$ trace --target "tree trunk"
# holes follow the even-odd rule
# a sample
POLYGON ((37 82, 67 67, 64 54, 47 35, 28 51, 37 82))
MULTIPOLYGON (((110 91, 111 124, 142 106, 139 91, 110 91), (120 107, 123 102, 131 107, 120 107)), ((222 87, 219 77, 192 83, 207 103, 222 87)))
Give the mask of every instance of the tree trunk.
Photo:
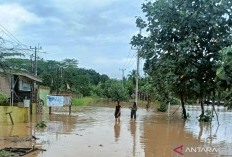
POLYGON ((183 96, 181 93, 181 102, 183 113, 184 120, 185 119, 187 119, 186 109, 185 109, 183 96))
MULTIPOLYGON (((215 91, 213 94, 213 100, 212 105, 214 113, 215 112, 218 124, 219 125, 220 125, 219 122, 218 115, 215 108, 215 91)), ((213 115, 213 112, 212 113, 213 115)))
POLYGON ((201 109, 202 111, 201 116, 205 115, 204 114, 204 104, 202 98, 200 104, 201 102, 201 109))
POLYGON ((147 103, 146 107, 148 110, 150 103, 150 96, 148 94, 147 99, 147 103))

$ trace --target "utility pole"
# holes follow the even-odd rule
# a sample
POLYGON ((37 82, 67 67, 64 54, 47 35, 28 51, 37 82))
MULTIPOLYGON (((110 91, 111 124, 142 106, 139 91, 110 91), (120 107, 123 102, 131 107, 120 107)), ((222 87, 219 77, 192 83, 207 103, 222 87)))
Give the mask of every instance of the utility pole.
POLYGON ((42 50, 42 49, 41 45, 40 47, 36 47, 36 45, 33 49, 30 45, 30 49, 31 49, 35 50, 34 54, 35 52, 34 57, 34 73, 37 77, 37 52, 38 50, 42 50))
MULTIPOLYGON (((139 82, 138 84, 139 80, 139 70, 140 56, 140 48, 138 48, 137 55, 137 64, 136 79, 136 83, 135 96, 136 94, 135 101, 137 105, 138 103, 138 94, 139 86, 138 88, 139 82)), ((140 27, 140 36, 141 34, 142 29, 140 27)))
MULTIPOLYGON (((37 98, 36 87, 36 83, 34 80, 34 83, 33 83, 31 91, 32 91, 31 94, 30 109, 30 113, 32 116, 32 108, 33 100, 36 104, 37 102, 37 98)), ((35 46, 34 48, 30 46, 30 50, 31 49, 35 51, 34 54, 34 65, 33 69, 35 70, 33 70, 35 75, 37 76, 37 51, 42 49, 41 45, 39 48, 39 46, 37 47, 35 46)), ((33 55, 32 56, 33 58, 33 55)))
POLYGON ((30 57, 30 70, 33 74, 34 71, 33 64, 33 54, 31 54, 30 57))
POLYGON ((122 71, 122 84, 124 88, 124 73, 126 69, 122 69, 124 68, 118 70, 122 71))
POLYGON ((59 88, 58 90, 59 86, 59 66, 57 69, 57 82, 56 86, 57 90, 56 88, 56 93, 58 96, 59 92, 59 88))

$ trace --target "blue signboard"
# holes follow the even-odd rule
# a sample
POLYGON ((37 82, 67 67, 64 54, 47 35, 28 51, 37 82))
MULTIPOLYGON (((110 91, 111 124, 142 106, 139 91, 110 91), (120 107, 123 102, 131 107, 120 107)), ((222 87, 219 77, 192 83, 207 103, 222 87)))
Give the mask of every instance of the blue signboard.
POLYGON ((64 97, 62 96, 47 96, 47 105, 50 107, 60 107, 64 106, 64 97))

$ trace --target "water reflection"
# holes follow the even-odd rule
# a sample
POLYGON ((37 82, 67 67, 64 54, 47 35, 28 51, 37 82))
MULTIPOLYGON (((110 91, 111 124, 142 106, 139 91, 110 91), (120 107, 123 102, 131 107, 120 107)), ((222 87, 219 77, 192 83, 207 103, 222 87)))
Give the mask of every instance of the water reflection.
POLYGON ((115 140, 115 142, 118 142, 120 135, 120 122, 116 122, 115 120, 114 130, 115 140))
MULTIPOLYGON (((200 115, 200 107, 196 106, 188 106, 187 111, 191 116, 190 120, 184 121, 181 117, 181 108, 177 111, 173 118, 167 120, 167 113, 159 113, 153 110, 139 109, 138 112, 139 117, 135 121, 129 119, 130 110, 123 107, 122 122, 117 124, 112 116, 114 108, 106 107, 91 107, 77 108, 73 115, 75 116, 69 116, 55 111, 53 115, 44 114, 43 116, 34 117, 33 123, 17 124, 14 126, 0 124, 0 147, 10 146, 14 147, 30 147, 33 143, 30 141, 16 142, 17 143, 11 142, 11 138, 23 140, 32 135, 38 136, 37 144, 42 144, 43 149, 48 149, 44 154, 41 153, 37 156, 75 156, 75 155, 88 157, 90 156, 115 157, 120 156, 131 157, 129 156, 138 157, 157 157, 169 157, 173 155, 173 145, 177 144, 194 144, 198 146, 202 145, 211 146, 218 148, 226 148, 218 152, 217 156, 222 156, 232 152, 232 126, 231 122, 232 116, 232 112, 227 111, 224 107, 220 107, 216 108, 219 116, 220 126, 218 126, 215 118, 211 124, 207 123, 199 123, 196 117, 200 115), (38 129, 34 127, 37 120, 46 120, 48 127, 45 129, 38 129)), ((196 156, 214 156, 216 155, 202 153, 196 156)), ((176 110, 178 106, 171 107, 170 113, 172 113, 176 110)), ((206 109, 211 109, 210 107, 206 107, 206 109)))
MULTIPOLYGON (((204 122, 199 123, 197 118, 196 117, 200 115, 200 107, 198 106, 191 106, 188 108, 188 112, 191 112, 192 117, 188 120, 184 129, 186 133, 187 132, 192 133, 194 137, 198 139, 200 143, 217 148, 219 150, 218 155, 219 156, 224 156, 222 155, 229 156, 227 155, 232 156, 232 125, 230 121, 232 117, 231 111, 228 111, 226 107, 219 106, 215 106, 217 113, 218 111, 218 116, 220 124, 219 126, 216 118, 215 116, 213 120, 210 125, 210 123, 202 123, 204 122)), ((212 110, 212 106, 208 106, 207 105, 206 110, 212 110)))
POLYGON ((133 140, 133 150, 132 151, 133 157, 135 157, 136 153, 136 121, 135 120, 131 120, 130 123, 130 129, 133 140))

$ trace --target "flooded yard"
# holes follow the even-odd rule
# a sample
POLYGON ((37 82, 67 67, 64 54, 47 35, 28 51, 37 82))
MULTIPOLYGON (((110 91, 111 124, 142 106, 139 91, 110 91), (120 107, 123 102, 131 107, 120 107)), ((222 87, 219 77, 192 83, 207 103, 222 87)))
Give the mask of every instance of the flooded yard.
MULTIPOLYGON (((179 156, 173 149, 181 145, 209 147, 215 148, 218 152, 202 152, 188 153, 188 156, 213 156, 232 156, 232 126, 231 121, 232 117, 232 113, 223 107, 216 107, 219 117, 220 125, 217 124, 216 118, 214 118, 211 124, 205 123, 199 123, 197 117, 200 113, 200 106, 187 106, 187 111, 191 116, 188 120, 184 121, 181 117, 181 109, 172 117, 168 117, 167 113, 161 113, 157 112, 152 109, 139 108, 137 112, 137 120, 130 120, 130 110, 126 107, 122 108, 121 123, 115 123, 114 116, 114 107, 100 107, 88 106, 73 108, 72 116, 68 116, 68 111, 64 112, 60 109, 56 109, 51 116, 46 111, 43 116, 32 117, 31 123, 18 123, 13 126, 9 124, 0 124, 1 129, 0 134, 0 148, 9 147, 31 147, 34 145, 39 148, 45 149, 47 151, 36 151, 26 156, 29 157, 71 157, 75 156, 82 157, 140 157, 164 157, 179 156), (35 127, 36 121, 43 120, 47 122, 47 128, 41 129, 35 127), (39 139, 32 139, 32 135, 39 139)), ((178 106, 171 107, 170 116, 176 110, 178 106)), ((209 106, 205 109, 211 109, 209 106)))

